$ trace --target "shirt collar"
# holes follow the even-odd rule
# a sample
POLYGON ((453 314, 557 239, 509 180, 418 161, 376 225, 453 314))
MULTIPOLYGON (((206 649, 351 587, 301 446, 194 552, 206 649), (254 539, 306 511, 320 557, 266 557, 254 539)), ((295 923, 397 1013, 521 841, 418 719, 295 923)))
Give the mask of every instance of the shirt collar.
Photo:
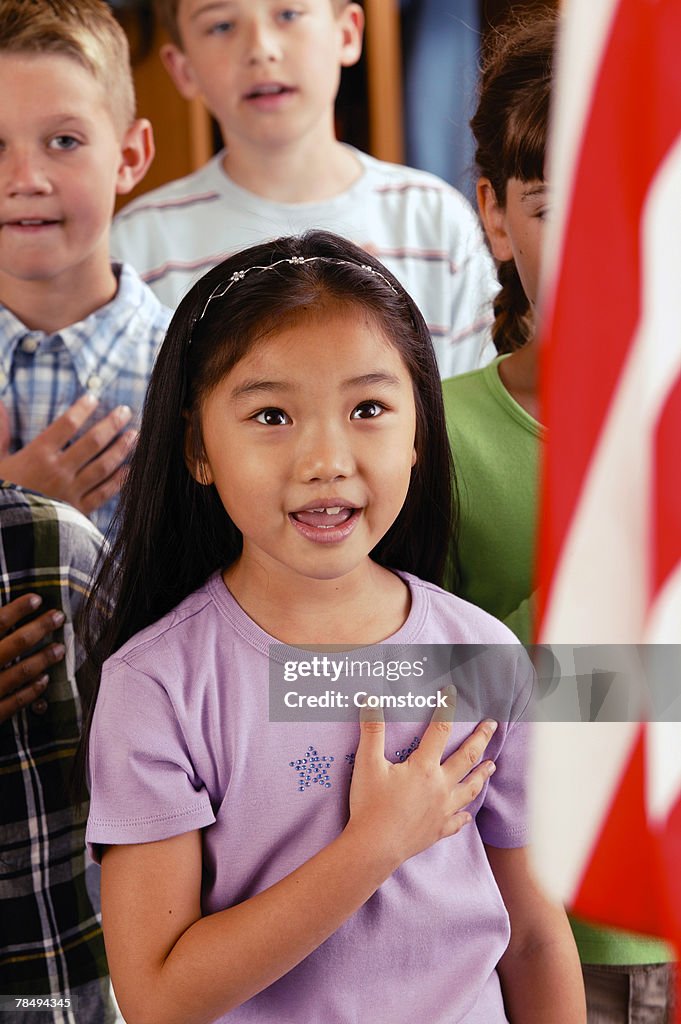
POLYGON ((58 338, 71 355, 80 387, 97 393, 102 391, 130 361, 131 351, 140 340, 140 331, 148 332, 155 318, 155 307, 160 307, 157 298, 143 283, 137 273, 129 265, 112 262, 112 269, 118 281, 117 293, 110 302, 96 310, 82 321, 50 334, 40 331, 31 331, 9 310, 0 304, 0 367, 9 378, 16 347, 27 337, 32 337, 41 342, 58 338))

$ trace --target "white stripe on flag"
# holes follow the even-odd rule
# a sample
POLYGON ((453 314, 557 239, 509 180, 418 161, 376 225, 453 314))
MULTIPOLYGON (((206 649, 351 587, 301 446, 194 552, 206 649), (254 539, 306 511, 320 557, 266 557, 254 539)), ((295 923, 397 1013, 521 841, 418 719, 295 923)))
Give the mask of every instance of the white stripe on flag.
POLYGON ((621 375, 619 387, 591 462, 554 576, 551 600, 544 619, 542 637, 556 644, 626 644, 639 637, 647 607, 645 546, 650 468, 647 435, 651 422, 642 430, 640 384, 647 357, 642 344, 636 343, 621 375))
POLYGON ((656 595, 654 603, 649 613, 646 629, 646 635, 650 643, 663 642, 657 638, 667 637, 676 637, 677 644, 681 635, 681 566, 680 563, 667 579, 656 595))
POLYGON ((649 819, 655 824, 663 824, 681 794, 681 744, 679 740, 679 722, 652 722, 647 726, 648 736, 646 751, 646 805, 649 819))
POLYGON ((633 744, 639 726, 628 723, 578 723, 546 722, 536 729, 530 790, 532 854, 536 872, 551 893, 569 905, 575 894, 601 821, 608 810, 633 744))

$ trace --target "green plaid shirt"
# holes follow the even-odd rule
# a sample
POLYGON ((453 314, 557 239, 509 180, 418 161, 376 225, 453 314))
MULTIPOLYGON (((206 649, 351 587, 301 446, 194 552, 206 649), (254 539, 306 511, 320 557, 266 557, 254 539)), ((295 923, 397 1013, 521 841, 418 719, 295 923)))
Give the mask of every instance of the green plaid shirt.
MULTIPOLYGON (((69 779, 82 722, 73 620, 90 587, 93 568, 100 549, 102 537, 87 519, 70 507, 0 481, 0 600, 4 603, 31 591, 43 596, 42 610, 61 609, 67 618, 63 627, 52 637, 66 645, 65 659, 50 669, 50 681, 44 695, 48 709, 42 715, 27 707, 0 725, 0 993, 69 996, 85 984, 85 992, 100 987, 105 999, 106 986, 96 981, 108 975, 100 921, 86 889, 84 835, 88 806, 74 807, 69 794, 69 779)), ((65 1022, 85 1019, 77 1012, 58 1016, 65 1022)), ((109 1016, 102 1005, 101 1013, 90 1019, 102 1021, 109 1016)))

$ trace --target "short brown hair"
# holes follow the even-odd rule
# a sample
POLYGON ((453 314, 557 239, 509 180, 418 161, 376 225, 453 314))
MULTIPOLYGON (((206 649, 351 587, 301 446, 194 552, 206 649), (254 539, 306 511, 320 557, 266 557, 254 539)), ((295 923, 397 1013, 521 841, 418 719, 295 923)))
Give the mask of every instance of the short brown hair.
POLYGON ((0 53, 43 55, 48 54, 63 54, 78 62, 102 85, 116 126, 124 131, 135 119, 135 98, 128 42, 123 30, 103 0, 0 0, 0 53))
MULTIPOLYGON (((154 7, 156 15, 160 23, 167 33, 173 43, 182 49, 182 42, 179 31, 178 20, 178 12, 180 0, 154 0, 154 7)), ((332 5, 338 13, 353 0, 331 0, 332 5)))

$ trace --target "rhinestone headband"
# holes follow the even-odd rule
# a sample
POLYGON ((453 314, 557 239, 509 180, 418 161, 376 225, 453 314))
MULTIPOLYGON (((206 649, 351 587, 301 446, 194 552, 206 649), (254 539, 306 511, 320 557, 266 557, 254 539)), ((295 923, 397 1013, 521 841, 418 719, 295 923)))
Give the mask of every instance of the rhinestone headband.
POLYGON ((234 272, 228 280, 217 285, 208 298, 200 315, 195 322, 202 320, 212 300, 224 297, 230 289, 247 275, 254 271, 266 272, 285 264, 292 265, 302 265, 314 262, 321 262, 339 265, 349 266, 361 269, 381 279, 393 293, 398 294, 397 290, 384 275, 370 266, 336 258, 319 256, 307 257, 294 256, 294 257, 279 260, 267 265, 261 266, 254 265, 234 272))

